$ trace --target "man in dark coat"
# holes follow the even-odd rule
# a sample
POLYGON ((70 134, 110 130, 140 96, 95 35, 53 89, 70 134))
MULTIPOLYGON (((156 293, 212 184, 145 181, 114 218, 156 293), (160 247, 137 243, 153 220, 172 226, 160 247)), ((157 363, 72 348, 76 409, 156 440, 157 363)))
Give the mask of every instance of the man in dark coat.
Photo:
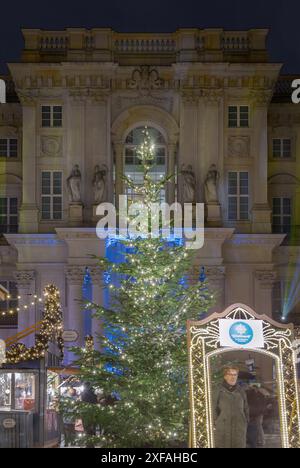
POLYGON ((217 391, 214 396, 214 415, 215 437, 215 448, 246 448, 247 434, 247 430, 249 419, 249 412, 246 394, 237 383, 238 379, 239 371, 237 367, 233 366, 224 368, 224 381, 217 391))

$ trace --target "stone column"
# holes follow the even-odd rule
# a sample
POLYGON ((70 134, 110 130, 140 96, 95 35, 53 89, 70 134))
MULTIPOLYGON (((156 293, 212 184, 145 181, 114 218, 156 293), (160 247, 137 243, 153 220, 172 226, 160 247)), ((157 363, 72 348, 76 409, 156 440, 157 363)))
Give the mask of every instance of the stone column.
MULTIPOLYGON (((103 291, 104 293, 103 286, 103 272, 100 267, 91 267, 90 272, 92 280, 92 303, 99 305, 103 305, 103 291)), ((101 349, 99 341, 97 338, 97 335, 101 335, 103 331, 103 324, 101 319, 93 317, 92 320, 92 336, 94 337, 95 349, 99 350, 101 349)))
POLYGON ((73 265, 66 268, 67 288, 67 312, 64 325, 66 330, 75 330, 78 334, 78 339, 76 343, 70 343, 70 346, 84 346, 84 309, 82 293, 83 281, 85 272, 85 268, 79 265, 73 265))
POLYGON ((124 146, 122 142, 118 141, 114 142, 115 160, 115 194, 116 198, 115 201, 115 205, 118 209, 119 205, 119 196, 124 194, 125 193, 124 186, 124 182, 122 178, 124 174, 124 146))
POLYGON ((253 141, 253 150, 255 159, 254 170, 252 177, 253 182, 252 187, 253 195, 252 218, 252 233, 271 233, 271 210, 268 201, 268 119, 268 107, 272 93, 267 89, 262 91, 252 91, 252 109, 253 113, 252 118, 254 134, 253 141))
POLYGON ((215 302, 210 311, 211 312, 217 312, 219 313, 223 311, 225 307, 225 266, 209 266, 205 268, 205 273, 207 278, 208 284, 211 289, 213 294, 215 294, 215 302))
POLYGON ((175 201, 175 189, 176 185, 175 170, 176 155, 177 149, 177 144, 176 142, 172 142, 168 145, 168 149, 167 160, 168 161, 167 168, 167 174, 168 176, 172 175, 173 177, 168 183, 166 189, 166 202, 170 205, 174 203, 175 201))
POLYGON ((257 270, 255 273, 255 308, 256 312, 260 314, 264 314, 272 318, 273 312, 273 307, 272 300, 274 283, 276 282, 277 276, 276 271, 270 270, 257 270))
POLYGON ((38 232, 38 209, 36 197, 37 186, 36 175, 36 161, 37 115, 37 105, 34 99, 29 96, 22 96, 21 97, 23 117, 22 148, 22 175, 23 179, 22 184, 22 204, 20 209, 19 230, 20 233, 34 233, 38 232))
MULTIPOLYGON (((14 276, 17 283, 18 290, 18 294, 21 298, 19 301, 19 305, 20 311, 18 314, 18 333, 19 333, 35 324, 38 320, 36 313, 36 309, 37 305, 31 306, 31 303, 33 299, 33 295, 35 294, 35 271, 29 270, 22 270, 14 272, 14 276), (28 307, 27 309, 24 309, 24 305, 28 307)), ((35 345, 35 332, 20 341, 28 347, 35 345)))
MULTIPOLYGON (((204 146, 203 154, 201 154, 199 160, 201 177, 203 188, 204 186, 205 180, 210 167, 213 163, 217 166, 217 170, 222 174, 223 170, 223 160, 220 148, 221 141, 223 141, 223 125, 220 124, 220 105, 223 94, 222 90, 214 89, 210 90, 202 90, 203 97, 202 99, 205 105, 204 108, 205 115, 204 146)), ((218 193, 218 201, 213 203, 206 203, 206 222, 208 227, 217 227, 222 226, 222 218, 220 200, 220 193, 218 193)), ((203 193, 203 200, 206 202, 205 197, 205 193, 203 193)))

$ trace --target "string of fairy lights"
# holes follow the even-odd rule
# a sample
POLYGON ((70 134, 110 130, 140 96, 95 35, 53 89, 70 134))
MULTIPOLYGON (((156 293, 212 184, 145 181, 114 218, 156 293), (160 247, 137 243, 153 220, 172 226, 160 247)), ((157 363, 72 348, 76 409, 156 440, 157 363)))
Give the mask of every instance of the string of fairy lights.
POLYGON ((14 297, 9 294, 5 295, 3 299, 0 302, 0 318, 2 317, 13 316, 21 312, 25 312, 29 311, 33 307, 43 304, 47 293, 44 293, 42 298, 36 294, 28 294, 25 296, 18 295, 14 297), (1 310, 1 304, 7 305, 8 303, 16 302, 19 304, 15 307, 9 307, 5 310, 1 310))

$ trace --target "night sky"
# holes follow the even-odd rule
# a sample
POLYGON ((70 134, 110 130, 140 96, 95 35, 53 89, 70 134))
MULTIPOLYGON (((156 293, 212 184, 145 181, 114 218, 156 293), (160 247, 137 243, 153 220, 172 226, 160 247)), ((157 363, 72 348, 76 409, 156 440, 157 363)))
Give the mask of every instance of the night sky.
POLYGON ((285 64, 283 71, 287 73, 300 73, 300 0, 217 0, 181 0, 155 0, 149 1, 127 0, 84 0, 79 2, 62 0, 41 1, 31 0, 8 0, 0 6, 0 72, 5 71, 5 62, 18 61, 22 47, 22 41, 21 28, 63 29, 67 27, 108 27, 121 32, 168 32, 173 31, 180 27, 222 27, 226 29, 270 28, 269 47, 271 60, 275 62, 281 62, 285 64))

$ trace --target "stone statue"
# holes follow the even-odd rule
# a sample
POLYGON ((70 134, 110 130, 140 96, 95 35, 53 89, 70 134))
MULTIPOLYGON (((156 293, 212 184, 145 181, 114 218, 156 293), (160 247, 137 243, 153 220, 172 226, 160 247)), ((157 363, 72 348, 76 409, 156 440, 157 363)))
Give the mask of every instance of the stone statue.
POLYGON ((215 164, 212 164, 209 169, 208 173, 205 180, 205 200, 207 204, 211 203, 216 204, 220 203, 219 202, 217 190, 218 186, 218 181, 220 177, 220 175, 215 164))
POLYGON ((69 201, 72 203, 81 203, 81 173, 78 165, 75 165, 72 170, 70 175, 67 180, 67 187, 69 195, 69 201))
POLYGON ((195 203, 196 201, 196 182, 195 175, 193 169, 191 165, 186 166, 183 163, 181 173, 183 177, 183 203, 195 203))
POLYGON ((99 204, 105 201, 105 195, 107 179, 108 167, 104 164, 102 164, 101 167, 98 165, 95 166, 94 173, 93 181, 92 181, 94 193, 94 202, 95 204, 99 204))

